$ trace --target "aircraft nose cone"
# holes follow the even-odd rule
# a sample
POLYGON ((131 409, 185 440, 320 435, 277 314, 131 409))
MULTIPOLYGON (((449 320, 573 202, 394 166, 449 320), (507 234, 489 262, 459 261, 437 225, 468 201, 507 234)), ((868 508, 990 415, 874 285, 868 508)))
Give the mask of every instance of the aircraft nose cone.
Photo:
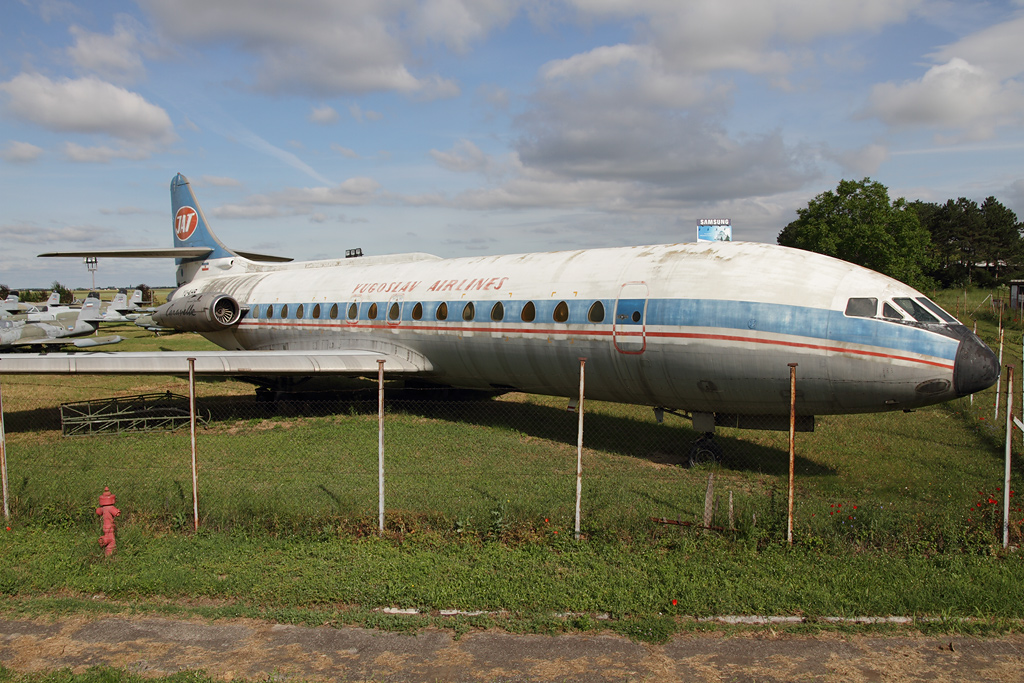
POLYGON ((953 383, 955 392, 959 398, 982 390, 994 384, 999 376, 1000 372, 999 362, 994 352, 975 335, 968 331, 963 336, 958 348, 954 364, 953 383))

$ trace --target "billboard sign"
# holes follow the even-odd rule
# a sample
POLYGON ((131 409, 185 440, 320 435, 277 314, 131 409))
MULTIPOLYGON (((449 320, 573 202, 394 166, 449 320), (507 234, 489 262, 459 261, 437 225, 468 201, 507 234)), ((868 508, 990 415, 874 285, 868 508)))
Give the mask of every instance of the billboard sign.
POLYGON ((732 241, 732 232, 731 219, 725 218, 706 218, 697 220, 698 230, 697 241, 732 241))

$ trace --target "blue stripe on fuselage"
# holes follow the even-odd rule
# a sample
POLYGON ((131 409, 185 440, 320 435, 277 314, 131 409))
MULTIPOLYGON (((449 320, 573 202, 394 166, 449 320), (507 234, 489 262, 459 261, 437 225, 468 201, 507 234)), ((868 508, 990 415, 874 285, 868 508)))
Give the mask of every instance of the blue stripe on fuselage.
MULTIPOLYGON (((843 312, 799 306, 753 302, 700 299, 651 299, 647 302, 646 327, 679 328, 683 334, 691 327, 748 334, 755 332, 777 335, 789 335, 825 341, 860 345, 918 354, 953 361, 956 355, 959 340, 911 325, 871 318, 848 317, 843 312)), ((559 300, 535 300, 536 316, 532 322, 523 322, 519 316, 527 300, 503 300, 504 319, 498 323, 489 319, 494 300, 475 300, 475 321, 464 321, 461 314, 465 300, 448 301, 448 319, 438 321, 434 315, 441 300, 429 301, 404 300, 401 304, 401 323, 431 323, 464 326, 477 324, 483 326, 496 324, 551 327, 554 310, 559 300), (422 304, 422 318, 417 321, 411 317, 416 302, 422 304)), ((569 326, 610 325, 615 314, 615 300, 601 299, 606 315, 603 323, 590 323, 587 314, 595 299, 569 301, 569 326)), ((358 322, 397 325, 387 314, 392 301, 360 300, 358 308, 358 322), (366 314, 372 303, 377 303, 377 317, 371 321, 366 314)), ((339 318, 331 320, 328 313, 334 302, 320 302, 321 320, 338 323, 345 322, 350 301, 338 302, 339 318)), ((310 317, 316 304, 312 302, 288 302, 289 320, 295 320, 299 305, 303 304, 304 320, 317 320, 310 317)), ((255 305, 251 312, 259 315, 261 321, 280 320, 281 303, 274 303, 274 318, 265 319, 266 304, 255 305)), ((617 321, 620 326, 640 326, 628 319, 617 321)))

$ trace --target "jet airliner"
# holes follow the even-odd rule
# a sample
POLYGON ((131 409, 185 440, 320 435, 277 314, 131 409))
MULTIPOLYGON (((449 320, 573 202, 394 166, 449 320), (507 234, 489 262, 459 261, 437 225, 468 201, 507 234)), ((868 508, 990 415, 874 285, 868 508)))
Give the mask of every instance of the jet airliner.
POLYGON ((417 253, 299 262, 229 249, 213 234, 186 178, 179 174, 171 181, 173 248, 51 253, 42 256, 174 257, 178 289, 151 317, 158 326, 200 333, 224 350, 198 353, 86 353, 2 356, 0 373, 135 373, 180 374, 187 370, 186 357, 195 357, 196 373, 236 375, 271 388, 322 376, 375 377, 380 359, 388 376, 468 389, 527 392, 570 397, 578 395, 579 359, 585 358, 587 398, 629 403, 689 413, 698 431, 713 431, 714 425, 761 426, 773 416, 788 428, 790 363, 798 363, 796 409, 805 428, 812 428, 814 415, 908 410, 965 396, 993 385, 1001 370, 994 354, 975 334, 917 290, 876 272, 819 254, 768 244, 735 242, 691 243, 452 258, 417 253))

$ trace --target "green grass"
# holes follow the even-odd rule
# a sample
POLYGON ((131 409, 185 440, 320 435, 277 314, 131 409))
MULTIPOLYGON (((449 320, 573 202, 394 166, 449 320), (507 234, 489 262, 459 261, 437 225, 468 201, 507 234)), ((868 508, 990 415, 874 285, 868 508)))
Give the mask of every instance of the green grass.
MULTIPOLYGON (((650 409, 593 402, 586 403, 582 541, 573 540, 577 415, 565 411, 565 400, 516 394, 485 402, 443 402, 389 397, 385 431, 386 533, 377 536, 377 405, 340 401, 272 407, 251 401, 251 389, 237 382, 201 383, 200 406, 215 418, 198 436, 200 533, 192 533, 190 442, 188 432, 64 438, 53 406, 63 401, 155 391, 187 392, 183 379, 10 377, 3 380, 13 521, 0 538, 0 589, 9 610, 90 610, 82 596, 104 594, 111 609, 176 609, 196 597, 213 602, 210 614, 407 628, 436 624, 458 629, 496 626, 537 632, 613 627, 634 637, 657 639, 689 625, 679 617, 735 613, 787 615, 920 615, 983 620, 969 628, 1016 630, 1023 616, 1024 562, 1000 548, 1003 423, 994 419, 994 388, 974 398, 908 413, 824 417, 814 433, 798 434, 794 548, 784 544, 788 453, 785 433, 721 430, 722 466, 685 467, 694 434, 686 421, 670 416, 658 425, 650 409), (121 510, 117 555, 107 560, 98 545, 97 495, 109 485, 121 510), (700 525, 709 475, 714 475, 719 533, 653 522, 653 517, 700 525), (484 610, 498 614, 452 621, 435 615, 439 609, 484 610), (412 619, 373 611, 386 606, 418 608, 422 616, 412 619), (730 530, 727 501, 732 493, 734 513, 730 530)), ((196 347, 194 336, 133 336, 125 350, 196 347)), ((979 332, 991 345, 999 333, 982 293, 970 293, 966 308, 977 308, 979 332)), ((1009 328, 1005 357, 1020 356, 1020 328, 1009 328)), ((1021 513, 1015 509, 1011 540, 1019 544, 1021 513)), ((967 629, 953 620, 930 628, 967 629)))

